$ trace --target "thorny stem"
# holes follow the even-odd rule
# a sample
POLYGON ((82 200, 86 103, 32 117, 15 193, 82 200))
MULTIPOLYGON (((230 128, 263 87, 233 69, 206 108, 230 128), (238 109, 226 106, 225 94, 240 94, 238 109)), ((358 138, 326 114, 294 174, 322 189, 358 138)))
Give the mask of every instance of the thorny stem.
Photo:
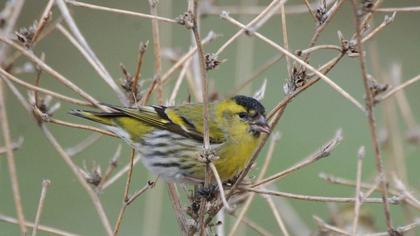
POLYGON ((378 175, 382 177, 381 186, 383 190, 382 195, 383 204, 386 223, 388 231, 391 235, 394 230, 393 229, 388 200, 388 186, 386 177, 384 171, 383 162, 378 141, 378 137, 376 131, 376 126, 375 117, 373 111, 374 102, 374 98, 368 84, 368 78, 364 53, 364 49, 362 41, 361 28, 361 21, 358 13, 356 0, 352 0, 352 4, 354 19, 356 30, 357 46, 359 54, 360 64, 367 102, 366 100, 366 107, 368 115, 369 129, 371 138, 372 146, 374 150, 376 162, 376 167, 378 175))

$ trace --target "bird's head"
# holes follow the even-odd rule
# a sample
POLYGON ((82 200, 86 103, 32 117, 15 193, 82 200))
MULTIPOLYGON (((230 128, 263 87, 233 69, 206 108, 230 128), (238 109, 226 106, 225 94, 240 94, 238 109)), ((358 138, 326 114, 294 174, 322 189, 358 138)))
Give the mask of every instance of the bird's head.
POLYGON ((259 136, 261 132, 268 133, 270 132, 270 127, 267 121, 265 114, 265 109, 263 105, 258 101, 254 98, 240 95, 238 95, 226 101, 221 103, 219 108, 222 112, 226 124, 230 126, 229 128, 234 129, 239 131, 242 128, 246 129, 253 135, 257 137, 259 136))

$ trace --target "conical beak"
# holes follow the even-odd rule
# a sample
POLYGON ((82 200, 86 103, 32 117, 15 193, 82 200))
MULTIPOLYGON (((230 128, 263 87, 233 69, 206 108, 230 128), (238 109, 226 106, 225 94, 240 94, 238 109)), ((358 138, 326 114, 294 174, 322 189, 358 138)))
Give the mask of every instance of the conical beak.
POLYGON ((265 117, 261 115, 256 121, 251 124, 251 129, 254 131, 259 132, 270 133, 271 129, 265 117))

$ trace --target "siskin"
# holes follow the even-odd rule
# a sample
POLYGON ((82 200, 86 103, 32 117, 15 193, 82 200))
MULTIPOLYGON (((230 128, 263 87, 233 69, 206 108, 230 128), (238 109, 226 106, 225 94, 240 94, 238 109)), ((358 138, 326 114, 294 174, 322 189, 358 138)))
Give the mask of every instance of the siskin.
MULTIPOLYGON (((100 123, 127 142, 131 146, 141 155, 141 159, 146 168, 154 174, 164 178, 168 181, 200 183, 204 181, 206 164, 199 158, 203 152, 203 104, 187 104, 179 106, 168 107, 162 106, 142 106, 135 108, 128 108, 109 106, 115 112, 100 112, 75 110, 70 112, 71 114, 100 123)), ((229 99, 209 104, 209 134, 211 151, 219 158, 213 161, 222 181, 226 181, 238 175, 247 165, 255 149, 261 141, 261 132, 270 133, 270 128, 266 119, 264 106, 253 98, 239 95, 229 99)))

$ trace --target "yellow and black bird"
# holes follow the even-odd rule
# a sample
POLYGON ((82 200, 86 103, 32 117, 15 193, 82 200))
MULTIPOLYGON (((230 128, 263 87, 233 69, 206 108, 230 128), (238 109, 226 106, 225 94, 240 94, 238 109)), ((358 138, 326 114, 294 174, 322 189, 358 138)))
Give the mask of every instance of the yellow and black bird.
MULTIPOLYGON (((168 107, 164 106, 142 106, 135 108, 126 108, 106 105, 114 112, 102 112, 73 110, 71 114, 78 116, 100 123, 132 146, 141 157, 146 168, 153 173, 169 181, 201 183, 205 176, 205 164, 199 158, 203 150, 203 104, 188 104, 179 106, 168 107)), ((214 163, 223 182, 239 174, 247 165, 254 151, 261 140, 261 132, 270 133, 270 128, 266 119, 264 106, 254 98, 239 95, 229 99, 209 104, 209 134, 211 150, 218 158, 214 163)))

